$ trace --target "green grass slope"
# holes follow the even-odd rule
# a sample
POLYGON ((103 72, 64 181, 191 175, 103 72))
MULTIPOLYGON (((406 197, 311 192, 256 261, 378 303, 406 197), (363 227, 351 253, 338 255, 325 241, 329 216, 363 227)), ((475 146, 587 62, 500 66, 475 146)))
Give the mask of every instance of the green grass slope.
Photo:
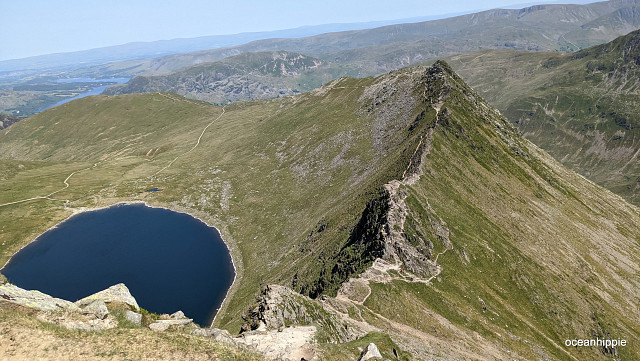
MULTIPOLYGON (((634 360, 640 350, 634 345, 614 351, 594 348, 568 348, 563 345, 564 339, 587 338, 605 334, 630 340, 638 338, 637 296, 638 268, 638 209, 565 168, 513 131, 508 122, 463 84, 461 79, 453 75, 448 84, 451 89, 442 106, 434 129, 429 152, 424 158, 422 175, 416 184, 401 186, 408 209, 403 233, 411 241, 431 239, 431 257, 439 253, 438 262, 442 268, 432 286, 400 281, 376 284, 365 306, 391 319, 426 333, 442 335, 438 341, 448 340, 454 345, 461 336, 425 314, 439 314, 471 338, 477 333, 489 344, 510 350, 513 359, 532 359, 603 360, 617 352, 621 359, 634 360), (449 230, 447 241, 431 236, 434 223, 444 224, 449 230)), ((476 354, 488 354, 488 350, 476 350, 476 354)), ((412 266, 405 260, 407 270, 412 266)))
POLYGON ((640 32, 636 31, 613 41, 569 55, 542 53, 508 52, 484 52, 450 57, 451 64, 470 84, 508 117, 526 137, 566 165, 594 181, 623 196, 634 204, 640 204, 640 183, 639 140, 640 124, 638 120, 640 64, 640 32))
MULTIPOLYGON (((1 162, 0 218, 21 221, 2 223, 1 262, 46 229, 83 207, 102 207, 121 201, 141 201, 191 213, 219 228, 231 250, 239 276, 215 324, 238 332, 246 309, 253 304, 261 284, 280 283, 310 296, 343 302, 339 285, 358 275, 379 257, 398 263, 409 275, 385 271, 389 277, 369 282, 371 293, 360 302, 352 302, 344 316, 358 320, 391 337, 391 342, 418 359, 502 359, 605 360, 612 352, 629 361, 640 356, 640 322, 638 308, 640 214, 637 208, 565 168, 522 137, 443 62, 430 67, 407 68, 375 78, 337 80, 309 93, 280 99, 245 102, 219 108, 168 93, 88 97, 24 120, 0 133, 1 162), (623 349, 567 348, 563 340, 600 336, 626 338, 630 344, 623 349), (162 187, 162 192, 146 193, 149 187, 162 187)), ((345 353, 325 344, 327 359, 341 359, 345 353)))

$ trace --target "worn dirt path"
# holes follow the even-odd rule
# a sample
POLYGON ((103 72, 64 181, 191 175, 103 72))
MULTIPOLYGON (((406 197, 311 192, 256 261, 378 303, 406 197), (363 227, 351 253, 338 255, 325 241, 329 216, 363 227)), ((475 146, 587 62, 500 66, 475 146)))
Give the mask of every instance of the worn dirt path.
MULTIPOLYGON (((75 171, 68 175, 63 182, 65 186, 44 196, 38 196, 0 204, 0 207, 2 207, 22 203, 30 201, 46 199, 46 200, 61 201, 65 203, 69 203, 69 199, 62 199, 50 198, 55 194, 60 192, 70 187, 69 181, 72 176, 78 173, 95 168, 104 161, 100 161, 89 167, 75 171)), ((202 138, 209 127, 215 122, 220 119, 225 112, 225 108, 223 107, 220 115, 209 123, 203 130, 192 148, 184 153, 180 154, 167 165, 151 176, 155 176, 168 168, 181 157, 193 151, 200 145, 202 138)), ((164 94, 158 93, 159 94, 175 101, 180 101, 164 94)), ((187 102, 194 103, 189 101, 187 102)))
POLYGON ((154 176, 162 172, 168 168, 176 161, 182 156, 183 156, 191 152, 196 149, 199 145, 203 136, 209 127, 223 116, 225 112, 225 109, 223 105, 221 114, 216 118, 209 123, 203 130, 192 148, 184 153, 177 156, 166 166, 155 173, 152 175, 154 176))
POLYGON ((77 170, 68 175, 63 182, 65 186, 55 191, 43 196, 38 196, 20 200, 6 203, 0 205, 0 207, 21 203, 33 200, 44 199, 67 202, 70 200, 63 199, 65 200, 60 199, 50 198, 55 194, 60 192, 68 188, 69 188, 70 184, 68 182, 74 174, 95 168, 100 162, 96 163, 91 167, 88 167, 83 169, 77 170))

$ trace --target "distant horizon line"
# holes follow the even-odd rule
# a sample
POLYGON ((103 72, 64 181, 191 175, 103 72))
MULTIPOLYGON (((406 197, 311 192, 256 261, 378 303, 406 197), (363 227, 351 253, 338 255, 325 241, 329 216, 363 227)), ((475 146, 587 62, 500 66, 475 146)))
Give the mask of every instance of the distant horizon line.
MULTIPOLYGON (((373 25, 370 28, 366 27, 357 29, 343 30, 338 30, 334 32, 371 29, 384 26, 413 23, 445 19, 470 14, 499 9, 520 9, 530 6, 550 4, 556 5, 567 4, 583 5, 598 2, 590 0, 569 0, 565 1, 559 0, 543 0, 538 2, 531 2, 515 4, 506 6, 487 9, 478 9, 460 12, 429 15, 423 15, 414 17, 382 20, 378 20, 357 22, 339 22, 305 25, 289 28, 284 28, 268 30, 239 32, 220 34, 201 35, 189 37, 180 37, 151 40, 136 40, 128 42, 82 49, 39 54, 13 58, 0 58, 0 63, 7 62, 25 60, 41 57, 77 53, 136 44, 147 44, 165 42, 213 37, 235 36, 242 35, 266 33, 272 33, 318 27, 339 26, 373 25)), ((301 37, 316 36, 314 35, 306 35, 301 37)), ((319 33, 318 35, 326 33, 319 33)))

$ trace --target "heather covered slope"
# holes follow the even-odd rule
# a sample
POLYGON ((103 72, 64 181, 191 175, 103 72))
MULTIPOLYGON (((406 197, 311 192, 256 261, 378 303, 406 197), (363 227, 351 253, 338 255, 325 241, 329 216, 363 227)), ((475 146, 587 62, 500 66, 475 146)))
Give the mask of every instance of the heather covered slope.
MULTIPOLYGON (((278 283, 317 299, 299 301, 332 312, 364 332, 387 333, 400 350, 417 359, 504 359, 603 360, 616 351, 622 359, 633 360, 640 355, 638 307, 640 215, 638 209, 612 193, 571 172, 519 135, 507 120, 469 88, 444 62, 433 66, 406 68, 376 78, 336 80, 317 90, 297 96, 216 107, 168 93, 89 97, 27 119, 0 132, 4 183, 0 192, 0 217, 20 220, 2 225, 3 259, 75 209, 138 200, 191 213, 220 228, 224 239, 229 243, 239 276, 215 324, 236 332, 247 319, 265 315, 246 313, 263 284, 278 283), (565 347, 564 339, 597 337, 625 338, 629 345, 615 350, 565 347), (157 193, 143 192, 153 186, 165 189, 157 193)), ((320 345, 328 359, 352 359, 358 355, 352 342, 337 348, 325 342, 336 338, 337 326, 324 323, 320 345)), ((311 322, 323 312, 299 316, 298 322, 311 322)))
POLYGON ((639 91, 640 67, 638 61, 640 57, 640 32, 635 31, 609 43, 586 49, 570 55, 516 52, 484 52, 451 57, 451 63, 473 87, 504 113, 526 137, 575 171, 621 195, 636 205, 640 202, 640 163, 638 159, 640 149, 639 91))

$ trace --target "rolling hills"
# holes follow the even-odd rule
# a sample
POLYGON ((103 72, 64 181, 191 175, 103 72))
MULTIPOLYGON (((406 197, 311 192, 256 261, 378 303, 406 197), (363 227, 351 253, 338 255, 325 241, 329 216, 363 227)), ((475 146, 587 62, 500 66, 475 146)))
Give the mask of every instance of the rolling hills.
POLYGON ((312 323, 320 327, 317 347, 326 359, 356 359, 358 352, 353 342, 334 346, 331 341, 348 341, 366 334, 385 334, 399 350, 416 359, 498 359, 603 360, 614 354, 623 360, 636 359, 640 353, 638 308, 640 211, 618 196, 573 173, 523 137, 500 114, 462 81, 446 63, 406 68, 374 78, 340 78, 314 91, 290 97, 234 103, 221 108, 168 93, 87 97, 38 114, 0 132, 0 163, 3 179, 0 192, 0 218, 22 220, 3 224, 1 260, 5 260, 36 235, 83 207, 101 207, 123 201, 140 201, 190 213, 218 227, 230 248, 239 275, 215 323, 233 332, 270 322, 263 305, 279 287, 264 288, 260 285, 279 284, 300 293, 289 297, 288 306, 305 312, 283 325, 312 323), (629 345, 617 348, 565 347, 565 340, 594 337, 625 338, 629 345), (152 186, 165 189, 154 194, 143 191, 152 186))
MULTIPOLYGON (((585 5, 538 5, 515 10, 497 9, 442 19, 361 29, 365 24, 330 25, 264 33, 255 33, 176 40, 152 43, 136 43, 78 53, 60 54, 0 63, 8 70, 0 73, 4 111, 30 115, 68 95, 62 88, 55 93, 38 91, 33 92, 17 91, 23 85, 46 85, 51 79, 68 78, 103 78, 145 76, 134 80, 128 87, 111 90, 111 94, 145 91, 170 91, 198 99, 222 103, 230 101, 260 99, 310 90, 329 80, 345 76, 373 76, 429 59, 486 49, 508 49, 570 52, 611 40, 639 27, 638 0, 613 0, 585 5), (298 82, 285 76, 254 77, 250 63, 271 53, 301 54, 322 62, 324 66, 300 75, 298 82), (213 49, 175 54, 148 59, 135 59, 208 47, 213 49), (194 79, 199 71, 202 79, 194 79), (361 30, 338 31, 353 28, 361 30), (328 32, 317 35, 323 29, 328 32), (116 61, 119 57, 128 60, 116 61), (249 53, 255 55, 237 56, 249 53)), ((259 67, 273 60, 265 59, 259 67)), ((371 23, 366 26, 373 27, 381 23, 371 23)))
MULTIPOLYGON (((561 51, 568 52, 609 41, 639 27, 638 0, 613 0, 583 5, 537 5, 517 10, 497 9, 424 22, 391 25, 369 29, 336 32, 295 39, 265 39, 230 47, 164 56, 136 64, 129 64, 125 71, 127 75, 159 75, 204 62, 212 62, 242 53, 253 52, 290 51, 334 62, 358 61, 379 74, 428 59, 484 49, 509 49, 543 51, 561 51)), ((93 69, 103 71, 120 67, 117 63, 93 69)))

